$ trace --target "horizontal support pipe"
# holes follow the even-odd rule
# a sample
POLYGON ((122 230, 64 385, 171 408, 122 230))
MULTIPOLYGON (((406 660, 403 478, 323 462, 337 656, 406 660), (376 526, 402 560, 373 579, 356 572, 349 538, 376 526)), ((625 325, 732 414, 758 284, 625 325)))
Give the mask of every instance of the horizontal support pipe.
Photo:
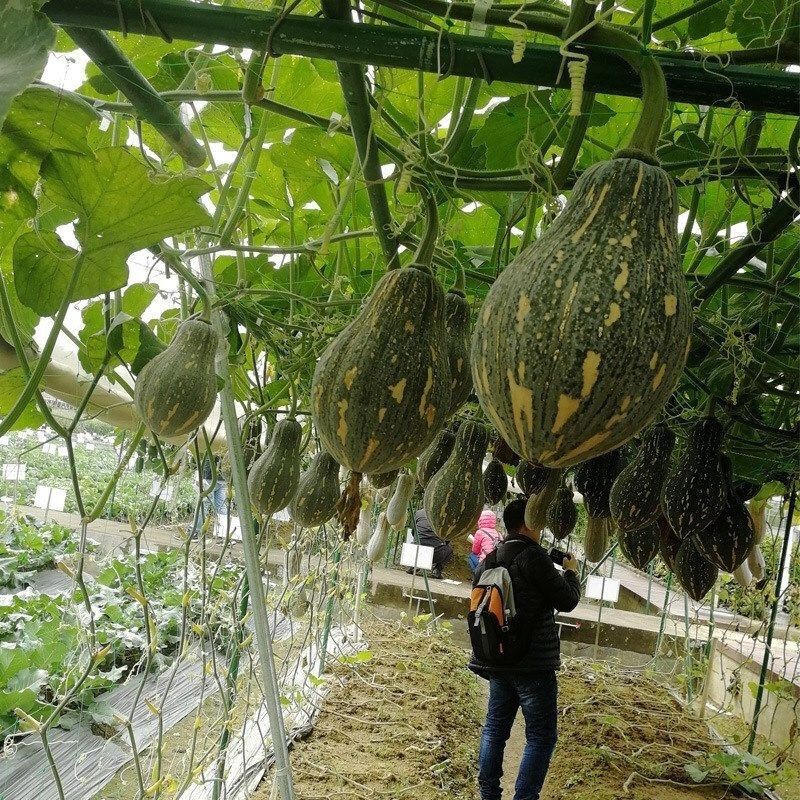
MULTIPOLYGON (((49 0, 42 9, 55 24, 153 35, 174 39, 210 42, 245 48, 263 48, 266 41, 274 55, 299 55, 349 63, 395 67, 444 75, 457 75, 541 86, 569 86, 567 71, 559 78, 562 58, 556 46, 528 44, 520 62, 513 63, 511 41, 389 26, 370 25, 271 12, 162 0, 49 0)), ((792 73, 694 62, 657 52, 656 57, 664 70, 670 99, 679 102, 730 105, 737 103, 744 108, 795 115, 800 112, 797 76, 792 73)), ((633 71, 614 51, 591 45, 591 31, 586 44, 579 47, 591 57, 585 87, 588 91, 639 97, 642 85, 633 71)))

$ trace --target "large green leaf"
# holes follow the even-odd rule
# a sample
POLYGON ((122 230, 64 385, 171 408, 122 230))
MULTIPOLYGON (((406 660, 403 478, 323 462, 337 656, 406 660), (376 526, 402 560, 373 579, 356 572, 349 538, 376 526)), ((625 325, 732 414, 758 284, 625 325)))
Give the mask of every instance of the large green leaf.
MULTIPOLYGON (((0 374, 0 419, 10 411, 22 393, 27 382, 21 367, 0 374)), ((28 428, 36 428, 44 424, 44 419, 33 401, 29 401, 25 409, 12 427, 16 430, 28 428)))
POLYGON ((740 43, 746 47, 759 47, 768 46, 784 39, 788 41, 796 41, 799 33, 798 26, 799 0, 735 0, 729 10, 726 23, 728 30, 736 35, 740 43))

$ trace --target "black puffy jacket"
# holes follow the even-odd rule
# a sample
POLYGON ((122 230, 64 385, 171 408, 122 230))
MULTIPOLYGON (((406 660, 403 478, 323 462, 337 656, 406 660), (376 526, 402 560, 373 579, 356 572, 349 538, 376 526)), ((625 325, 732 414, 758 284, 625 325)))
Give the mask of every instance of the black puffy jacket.
POLYGON ((511 534, 499 545, 496 551, 485 559, 476 572, 475 584, 479 578, 488 559, 493 566, 505 566, 510 573, 519 625, 528 630, 531 640, 526 656, 516 665, 503 667, 485 665, 473 658, 468 667, 483 677, 502 674, 524 675, 558 669, 560 665, 560 642, 553 611, 569 612, 577 606, 580 598, 580 585, 577 575, 573 571, 558 572, 546 549, 529 537, 511 534))

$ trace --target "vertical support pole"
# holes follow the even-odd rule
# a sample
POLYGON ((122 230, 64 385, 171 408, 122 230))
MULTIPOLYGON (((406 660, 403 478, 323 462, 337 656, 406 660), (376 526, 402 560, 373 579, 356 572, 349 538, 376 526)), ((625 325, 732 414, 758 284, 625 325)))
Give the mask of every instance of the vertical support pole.
POLYGON ((684 614, 685 636, 685 652, 684 659, 686 679, 686 692, 687 706, 691 705, 692 699, 692 678, 691 674, 693 666, 693 661, 691 651, 690 624, 689 619, 689 600, 688 595, 684 593, 684 614))
POLYGON ((653 562, 652 559, 648 567, 648 583, 646 605, 645 613, 649 613, 651 603, 651 599, 653 576, 653 562))
POLYGON ((655 659, 659 655, 664 632, 667 610, 669 606, 670 592, 673 574, 670 570, 668 574, 665 592, 664 604, 662 609, 660 626, 655 648, 654 657, 655 659))
POLYGON ((331 580, 331 586, 326 607, 319 657, 320 657, 320 673, 324 672, 327 655, 327 648, 332 620, 334 600, 334 594, 338 586, 339 568, 341 557, 341 542, 337 540, 336 546, 333 556, 333 572, 331 580))
POLYGON ((706 708, 707 704, 712 672, 714 668, 714 661, 716 656, 717 640, 712 638, 709 646, 707 668, 703 687, 700 698, 700 704, 699 715, 700 719, 704 719, 706 715, 706 708))
POLYGON ((772 606, 765 644, 765 649, 760 672, 758 688, 755 701, 752 724, 748 745, 748 753, 753 753, 755 742, 758 721, 761 711, 763 700, 764 685, 771 655, 771 647, 780 599, 780 595, 777 591, 777 587, 787 559, 791 536, 791 530, 796 501, 796 485, 792 482, 790 493, 783 545, 776 577, 776 592, 772 606))
MULTIPOLYGON (((227 353, 221 346, 216 357, 217 374, 224 380, 220 395, 222 415, 228 444, 233 487, 238 502, 244 559, 248 583, 251 589, 250 596, 266 708, 269 721, 275 760, 275 782, 281 800, 294 800, 294 791, 283 717, 280 702, 280 692, 275 667, 274 657, 253 516, 247 484, 247 478, 227 353)), ((210 309, 212 325, 223 343, 227 341, 227 324, 222 311, 214 303, 216 296, 212 265, 208 256, 200 256, 200 263, 210 309)))

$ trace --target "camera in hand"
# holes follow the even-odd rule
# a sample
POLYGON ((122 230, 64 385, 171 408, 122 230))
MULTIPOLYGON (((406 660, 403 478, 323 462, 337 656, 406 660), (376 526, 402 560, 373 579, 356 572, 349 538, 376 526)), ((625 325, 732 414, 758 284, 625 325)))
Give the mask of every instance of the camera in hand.
POLYGON ((553 562, 559 566, 563 566, 563 560, 571 556, 566 552, 558 550, 557 548, 552 548, 549 554, 553 562))

